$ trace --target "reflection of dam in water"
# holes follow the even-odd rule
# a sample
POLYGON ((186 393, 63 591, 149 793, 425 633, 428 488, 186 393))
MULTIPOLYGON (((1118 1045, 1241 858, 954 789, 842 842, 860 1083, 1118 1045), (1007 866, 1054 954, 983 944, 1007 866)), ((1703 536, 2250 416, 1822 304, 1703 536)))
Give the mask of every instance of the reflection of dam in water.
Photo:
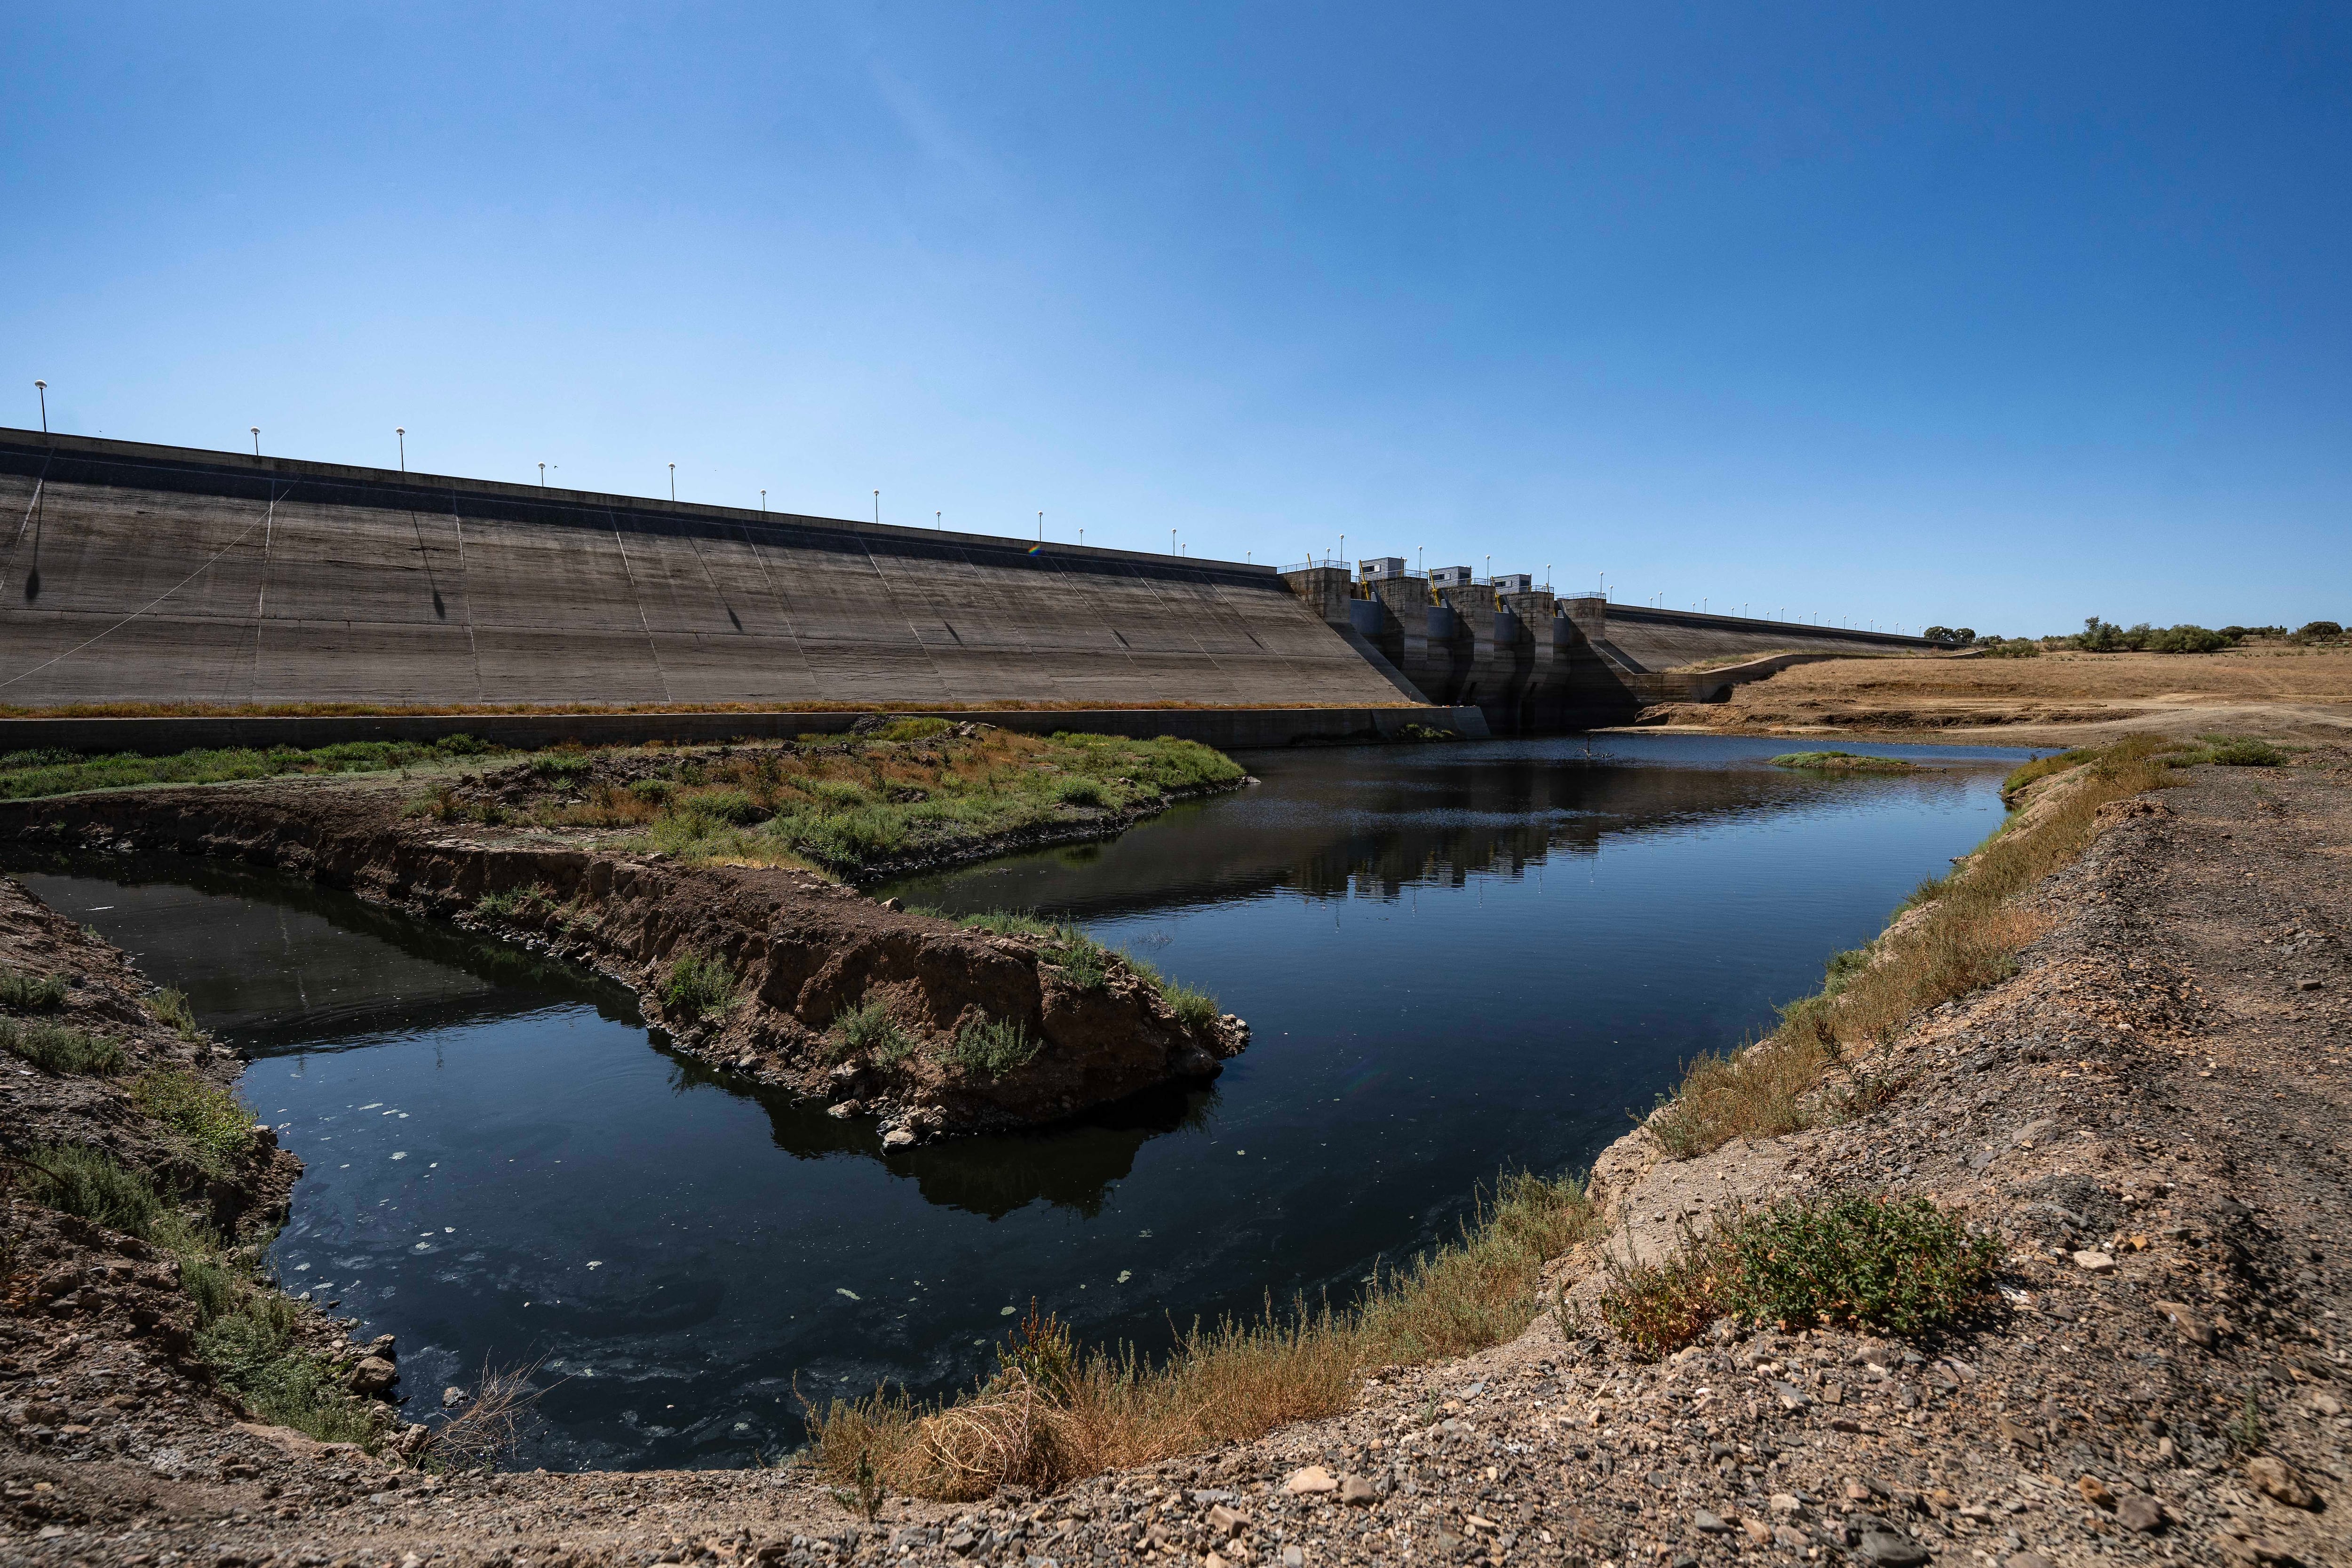
POLYGON ((191 992, 199 1019, 256 1053, 243 1092, 307 1168, 270 1261, 290 1286, 401 1342, 404 1392, 468 1381, 483 1363, 546 1360, 545 1427, 516 1459, 522 1466, 740 1465, 799 1442, 801 1405, 891 1383, 933 1396, 988 1369, 999 1334, 1034 1298, 1087 1338, 1159 1349, 1175 1326, 1302 1293, 1343 1301, 1370 1266, 1451 1234, 1475 1190, 1505 1164, 1552 1171, 1585 1163, 1698 1051, 1732 1045, 1817 981, 1824 956, 1868 938, 1906 890, 2000 820, 1993 759, 1914 779, 1818 780, 1765 767, 1773 742, 1637 735, 1565 741, 1250 754, 1263 785, 1165 815, 1112 842, 966 869, 919 896, 963 908, 1045 902, 1241 1012, 1255 1037, 1212 1088, 1169 1090, 1034 1133, 884 1151, 874 1128, 674 1056, 648 1037, 627 994, 593 977, 277 875, 192 858, 28 868, 42 896, 136 952, 151 978, 191 992))
MULTIPOLYGON (((1369 771, 1349 761, 1373 753, 1244 754, 1245 764, 1278 778, 1278 787, 1181 806, 1109 843, 1072 846, 999 862, 982 873, 909 879, 892 889, 919 904, 953 884, 952 908, 968 909, 982 886, 995 908, 1048 910, 1081 920, 1280 889, 1309 897, 1404 898, 1413 888, 1464 886, 1473 875, 1530 873, 1555 857, 1595 853, 1604 841, 1789 812, 1853 795, 1851 781, 1793 773, 1761 764, 1783 742, 1730 742, 1725 767, 1657 766, 1642 753, 1645 737, 1608 736, 1583 752, 1551 742, 1382 752, 1369 771)), ((1977 787, 1972 773, 1925 770, 1906 779, 1874 781, 1879 791, 1946 795, 1977 787)), ((1689 750, 1708 745, 1709 738, 1675 737, 1689 750)))

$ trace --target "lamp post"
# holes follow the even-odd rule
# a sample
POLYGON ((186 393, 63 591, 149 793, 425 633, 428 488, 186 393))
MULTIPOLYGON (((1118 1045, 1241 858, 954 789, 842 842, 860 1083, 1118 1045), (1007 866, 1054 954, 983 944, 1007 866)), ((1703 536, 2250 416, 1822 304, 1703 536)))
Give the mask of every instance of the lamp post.
POLYGON ((1176 553, 1177 530, 1172 527, 1171 531, 1171 553, 1176 553))
POLYGON ((675 473, 675 463, 671 462, 667 465, 669 472, 670 493, 674 506, 676 503, 675 473))
POLYGON ((399 462, 400 471, 404 475, 405 468, 404 462, 404 427, 395 427, 395 434, 399 443, 399 462))
POLYGON ((879 490, 877 489, 872 491, 874 501, 874 515, 876 525, 879 525, 879 490))
POLYGON ((258 443, 259 426, 250 426, 250 431, 253 440, 255 454, 257 458, 260 457, 258 443))
POLYGON ((761 504, 761 509, 763 515, 767 512, 767 491, 763 487, 760 492, 761 504))
POLYGON ((1037 535, 1039 542, 1043 542, 1043 513, 1042 510, 1037 512, 1037 535))
POLYGON ((943 531, 943 510, 935 510, 935 531, 943 531))
POLYGON ((40 403, 40 416, 43 433, 46 437, 48 432, 46 416, 46 381, 37 379, 34 382, 40 403))
POLYGON ((537 464, 539 471, 539 484, 541 489, 545 489, 545 476, 547 466, 543 461, 537 464))

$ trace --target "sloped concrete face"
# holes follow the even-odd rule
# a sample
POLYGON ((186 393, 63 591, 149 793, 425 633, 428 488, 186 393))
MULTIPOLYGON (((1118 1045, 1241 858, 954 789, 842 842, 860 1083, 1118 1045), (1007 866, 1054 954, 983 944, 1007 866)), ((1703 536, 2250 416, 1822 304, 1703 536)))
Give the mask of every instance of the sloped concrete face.
POLYGON ((81 438, 0 430, 0 509, 11 538, 0 575, 0 704, 32 707, 99 702, 301 703, 1022 703, 1380 706, 1401 694, 1267 568, 998 539, 81 438))

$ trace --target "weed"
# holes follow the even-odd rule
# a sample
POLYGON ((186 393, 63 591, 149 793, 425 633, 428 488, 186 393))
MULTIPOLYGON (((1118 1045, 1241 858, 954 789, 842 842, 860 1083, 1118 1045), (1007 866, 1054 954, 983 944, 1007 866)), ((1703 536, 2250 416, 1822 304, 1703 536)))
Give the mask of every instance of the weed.
POLYGON ((161 1122, 170 1135, 206 1173, 226 1177, 248 1152, 254 1139, 254 1117, 231 1093, 184 1069, 159 1069, 142 1076, 132 1086, 132 1099, 140 1109, 161 1122))
POLYGON ((1121 958, 1158 993, 1186 1028, 1202 1032, 1213 1027, 1219 1017, 1217 998, 1212 994, 1169 979, 1152 964, 1122 952, 1121 958))
POLYGON ((470 737, 457 734, 430 743, 401 742, 356 742, 305 750, 289 747, 204 749, 152 758, 130 752, 97 756, 51 751, 14 752, 0 757, 0 798, 34 798, 91 789, 129 787, 159 784, 201 784, 299 774, 340 773, 393 771, 418 763, 497 750, 470 737))
POLYGON ((32 1201, 144 1241, 152 1238, 166 1205, 147 1177, 127 1169, 104 1151, 76 1143, 38 1147, 22 1158, 31 1173, 25 1190, 32 1201))
POLYGON ((2270 767, 2281 765, 2289 760, 2286 752, 2261 740, 2239 739, 2223 742, 2211 747, 2207 754, 2209 760, 2221 765, 2270 767))
POLYGON ((109 1077, 122 1070, 127 1059, 121 1041, 68 1026, 47 1022, 24 1022, 0 1016, 0 1047, 51 1073, 85 1073, 109 1077))
POLYGON ((1735 1215, 1701 1237, 1685 1226, 1684 1243, 1659 1263, 1611 1262, 1611 1279, 1600 1300, 1601 1318, 1636 1353, 1654 1358, 1696 1339, 1707 1323, 1723 1315, 1790 1326, 1843 1324, 1913 1336, 1961 1318, 1983 1304, 2000 1256, 1997 1242, 1971 1233, 1926 1201, 1867 1194, 1790 1199, 1757 1214, 1735 1215))
POLYGON ((2242 1454, 2259 1453, 2266 1444, 2266 1433, 2255 1389, 2250 1384, 2245 1391, 2240 1412, 2226 1429, 2227 1439, 2232 1448, 2242 1454))
POLYGON ((1100 807, 1107 804, 1108 798, 1104 786, 1098 782, 1088 779, 1071 779, 1064 781, 1055 787, 1055 797, 1064 805, 1090 808, 1100 807))
POLYGON ((968 928, 985 931, 1001 935, 1018 935, 1050 938, 1055 935, 1059 928, 1053 922, 1035 916, 1013 911, 997 910, 961 916, 959 922, 968 928))
POLYGON ((205 1035, 194 1016, 188 999, 184 993, 175 988, 163 988, 151 994, 147 1000, 150 1011, 157 1019, 172 1027, 182 1039, 192 1042, 203 1040, 205 1035))
POLYGON ((837 1061, 864 1055, 883 1065, 895 1064, 915 1049, 915 1037, 891 1016, 885 999, 870 989, 857 1004, 837 1015, 830 1026, 831 1058, 837 1061))
POLYGON ((512 921, 542 920, 559 907, 553 889, 545 884, 532 884, 524 887, 484 893, 477 899, 473 910, 478 917, 512 921))
POLYGON ((1892 774, 1916 771, 1915 764, 1906 760, 1866 755, 1834 750, 1788 753, 1769 758, 1770 765, 1791 770, 1850 773, 1892 774))
POLYGON ((831 1489, 831 1496, 842 1507, 855 1510, 870 1523, 877 1519, 886 1495, 879 1470, 874 1463, 869 1447, 860 1449, 850 1469, 850 1487, 831 1489))
POLYGON ((1593 1215, 1578 1184, 1515 1173, 1478 1202, 1458 1237, 1386 1274, 1377 1270, 1360 1300, 1345 1310, 1297 1301, 1249 1321, 1192 1325, 1163 1360, 1149 1361, 1129 1346, 1083 1349, 1061 1322, 1034 1307, 1000 1348, 997 1373, 961 1396, 930 1407, 887 1393, 810 1413, 819 1469, 835 1482, 855 1485, 863 1463, 896 1490, 947 1500, 975 1500, 1010 1483, 1047 1490, 1105 1468, 1153 1464, 1350 1407, 1365 1368, 1462 1355, 1517 1335, 1543 1308, 1541 1266, 1589 1234, 1593 1215))
POLYGON ((869 738, 877 742, 898 742, 933 739, 945 733, 953 727, 949 721, 938 718, 912 717, 894 720, 875 731, 869 738))
POLYGON ((676 793, 676 787, 669 780, 659 778, 646 778, 634 781, 627 786, 627 793, 636 800, 656 805, 664 804, 670 800, 676 793))
POLYGON ((1081 990, 1099 989, 1108 982, 1110 955, 1108 950, 1075 927, 1060 926, 1041 952, 1045 962, 1059 968, 1066 982, 1081 990))
POLYGON ((540 1363, 501 1368, 486 1360, 474 1393, 462 1410, 446 1421, 434 1435, 430 1452, 443 1462, 462 1468, 492 1469, 520 1447, 524 1425, 543 1392, 530 1385, 540 1363))
POLYGON ((739 982, 733 969, 721 959, 687 948, 677 952, 661 984, 659 994, 665 1010, 684 1021, 692 1022, 710 1013, 726 1010, 734 1001, 739 982))
POLYGON ((299 1342, 299 1310, 280 1294, 247 1287, 235 1291, 230 1304, 197 1331, 195 1347, 221 1382, 238 1394, 262 1421, 293 1427, 320 1441, 358 1443, 373 1450, 394 1419, 387 1406, 350 1394, 342 1387, 338 1367, 326 1357, 303 1349, 299 1342))
POLYGON ((1018 1020, 996 1019, 977 1009, 958 1031, 945 1058, 952 1065, 978 1077, 994 1079, 1033 1060, 1042 1047, 1042 1041, 1031 1037, 1018 1020))
POLYGON ((559 783, 572 783, 587 775, 593 769, 592 760, 580 752, 557 751, 541 753, 531 758, 529 770, 536 777, 559 783))
POLYGON ((766 819, 771 815, 750 795, 740 790, 722 788, 710 788, 681 797, 679 804, 687 810, 713 821, 737 826, 746 826, 766 819))
POLYGON ((63 1006, 68 999, 68 985, 63 976, 52 973, 37 977, 12 972, 0 976, 0 1005, 25 1011, 49 1011, 63 1006))

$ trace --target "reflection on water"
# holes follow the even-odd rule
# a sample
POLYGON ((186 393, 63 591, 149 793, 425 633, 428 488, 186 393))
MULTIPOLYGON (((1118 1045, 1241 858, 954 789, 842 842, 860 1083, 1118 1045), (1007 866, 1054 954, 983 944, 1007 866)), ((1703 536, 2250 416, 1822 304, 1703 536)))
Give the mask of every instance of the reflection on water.
POLYGON ((1260 786, 1172 812, 1111 842, 1016 858, 892 889, 951 910, 1034 907, 1074 918, 1250 1017, 1255 1041, 1212 1089, 1171 1089, 1047 1131, 884 1152, 873 1130, 669 1054, 646 1035, 628 994, 599 980, 325 891, 206 862, 31 868, 35 890, 131 950, 157 981, 187 989, 203 1021, 255 1053, 245 1092, 308 1167, 274 1260, 290 1284, 400 1337, 413 1413, 482 1364, 541 1359, 555 1382, 525 1465, 735 1463, 797 1442, 800 1400, 862 1392, 885 1378, 934 1393, 982 1370, 999 1331, 1033 1297, 1095 1336, 1163 1342, 1170 1324, 1301 1290, 1345 1292, 1369 1265, 1448 1233, 1477 1184, 1508 1161, 1549 1170, 1585 1161, 1696 1051, 1734 1043, 1815 982, 1826 954, 1868 938, 1906 890, 1998 823, 1997 777, 2020 753, 1931 752, 1945 770, 1909 778, 1825 780, 1769 769, 1771 742, 1618 736, 1587 752, 1576 740, 1247 756, 1260 786))

